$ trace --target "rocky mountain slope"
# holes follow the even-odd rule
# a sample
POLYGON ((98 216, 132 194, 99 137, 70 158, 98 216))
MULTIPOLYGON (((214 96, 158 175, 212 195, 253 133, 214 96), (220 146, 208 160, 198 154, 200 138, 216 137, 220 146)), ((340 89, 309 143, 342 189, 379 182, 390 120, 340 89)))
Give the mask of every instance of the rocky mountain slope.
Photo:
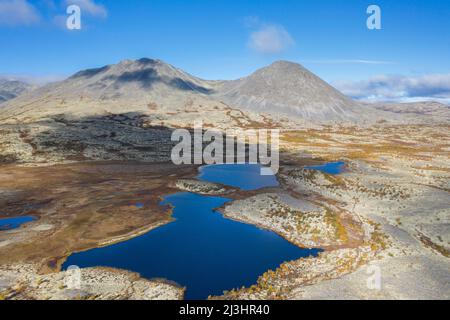
POLYGON ((348 98, 299 64, 285 61, 278 61, 267 67, 261 69, 249 76, 235 81, 224 82, 221 86, 217 95, 227 103, 255 111, 261 111, 273 113, 283 113, 311 120, 321 121, 332 120, 351 120, 362 116, 361 111, 356 102, 348 98))
POLYGON ((61 114, 77 117, 134 112, 157 115, 164 122, 186 124, 187 119, 198 119, 198 115, 186 116, 186 112, 191 113, 213 109, 222 111, 216 116, 210 113, 204 118, 216 126, 230 109, 254 113, 252 120, 258 121, 257 117, 262 113, 267 115, 271 120, 287 117, 305 121, 321 122, 328 121, 358 121, 367 119, 382 118, 385 113, 369 106, 362 107, 298 64, 281 61, 259 70, 248 77, 233 81, 209 81, 200 79, 161 61, 144 58, 136 61, 126 60, 114 65, 81 71, 65 80, 42 87, 5 104, 0 120, 8 120, 27 121, 50 117, 61 114), (169 114, 172 121, 165 121, 169 114))
POLYGON ((63 81, 47 85, 7 103, 1 118, 14 117, 18 120, 28 120, 44 118, 62 114, 69 117, 73 116, 77 118, 96 115, 102 115, 132 112, 153 113, 154 109, 161 110, 161 114, 177 111, 187 103, 196 98, 201 100, 204 95, 212 89, 206 83, 158 60, 141 59, 136 61, 126 60, 114 65, 81 71, 63 81))
POLYGON ((123 61, 117 64, 81 71, 63 81, 57 82, 32 90, 2 104, 0 115, 0 162, 53 163, 69 160, 118 160, 163 161, 170 159, 171 133, 176 128, 192 128, 195 122, 201 120, 205 128, 220 130, 239 128, 276 128, 285 130, 312 128, 334 123, 366 126, 377 123, 409 123, 443 121, 450 119, 434 112, 414 113, 400 112, 397 108, 358 103, 346 97, 298 64, 287 62, 277 62, 256 72, 248 77, 233 81, 216 81, 202 80, 159 60, 142 59, 123 61))

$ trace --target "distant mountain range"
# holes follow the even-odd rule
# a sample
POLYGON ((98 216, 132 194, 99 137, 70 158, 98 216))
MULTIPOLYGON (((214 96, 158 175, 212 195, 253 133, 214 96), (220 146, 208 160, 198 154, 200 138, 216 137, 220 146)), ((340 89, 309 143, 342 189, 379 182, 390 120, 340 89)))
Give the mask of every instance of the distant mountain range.
MULTIPOLYGON (((117 64, 81 71, 65 80, 47 85, 32 91, 23 83, 5 84, 3 88, 10 88, 2 100, 8 100, 20 94, 18 98, 3 103, 3 108, 0 119, 10 119, 30 121, 62 114, 68 117, 82 117, 86 116, 135 112, 156 116, 161 122, 173 120, 180 125, 187 120, 188 113, 201 113, 205 110, 237 110, 251 114, 266 114, 275 119, 286 118, 314 122, 348 122, 375 121, 387 119, 403 119, 409 115, 418 116, 417 105, 411 113, 404 107, 400 113, 398 107, 365 104, 357 102, 347 97, 297 63, 279 61, 259 70, 247 77, 232 81, 213 81, 200 79, 162 61, 144 58, 137 60, 126 60, 117 64)), ((448 113, 447 108, 442 109, 435 103, 433 110, 421 114, 432 115, 435 111, 441 116, 448 113)), ((215 117, 211 114, 193 117, 201 117, 214 123, 220 120, 220 116, 215 117)))
POLYGON ((441 115, 444 117, 448 116, 450 106, 444 105, 440 103, 431 101, 425 101, 423 102, 401 103, 378 104, 376 107, 377 109, 396 113, 403 114, 409 114, 426 115, 437 116, 441 115))
POLYGON ((418 103, 413 105, 393 104, 372 105, 353 101, 298 64, 281 61, 259 70, 247 77, 233 81, 213 81, 200 79, 159 60, 141 59, 135 61, 127 60, 109 66, 81 71, 62 81, 53 83, 34 89, 16 83, 7 87, 17 89, 8 90, 20 96, 0 104, 0 163, 58 163, 62 161, 108 160, 156 162, 169 162, 172 148, 171 133, 175 128, 192 128, 197 121, 202 121, 204 127, 220 130, 241 128, 245 129, 272 128, 289 130, 315 128, 327 124, 370 126, 375 123, 383 124, 420 123, 450 123, 450 108, 436 103, 418 103))

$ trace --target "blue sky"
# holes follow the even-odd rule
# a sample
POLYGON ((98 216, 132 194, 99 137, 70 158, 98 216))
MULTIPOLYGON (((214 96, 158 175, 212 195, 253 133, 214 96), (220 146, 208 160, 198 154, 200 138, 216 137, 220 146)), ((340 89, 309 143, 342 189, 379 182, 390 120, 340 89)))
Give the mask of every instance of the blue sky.
POLYGON ((395 84, 400 78, 407 87, 418 81, 427 81, 431 78, 442 89, 450 88, 450 1, 444 0, 308 0, 261 1, 251 0, 122 0, 0 0, 0 35, 2 42, 0 53, 0 74, 41 76, 68 75, 82 69, 115 63, 121 60, 145 57, 162 59, 197 76, 209 79, 233 79, 249 74, 258 68, 280 59, 299 62, 324 79, 346 90, 353 90, 353 95, 358 97, 360 87, 370 90, 386 77, 395 84), (82 29, 69 31, 65 28, 66 8, 71 3, 79 4, 82 14, 82 29), (382 30, 370 30, 366 27, 367 7, 375 3, 381 8, 382 30))

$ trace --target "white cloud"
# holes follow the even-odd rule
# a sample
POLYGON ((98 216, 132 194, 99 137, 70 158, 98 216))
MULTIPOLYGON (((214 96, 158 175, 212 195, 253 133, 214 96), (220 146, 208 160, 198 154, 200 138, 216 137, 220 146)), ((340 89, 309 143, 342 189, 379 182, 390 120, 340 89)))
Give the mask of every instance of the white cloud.
POLYGON ((98 4, 93 0, 66 0, 66 5, 78 5, 81 9, 83 14, 85 13, 94 17, 106 18, 108 14, 107 10, 103 5, 99 4, 98 4))
POLYGON ((433 100, 446 103, 450 103, 450 74, 431 74, 429 75, 415 76, 382 75, 373 77, 367 80, 361 81, 338 81, 333 83, 335 87, 342 91, 343 93, 356 99, 367 101, 403 101, 433 100))
POLYGON ((0 25, 14 26, 21 25, 31 25, 36 23, 40 21, 40 16, 38 12, 35 7, 25 0, 0 0, 0 25))
POLYGON ((283 26, 279 25, 270 24, 268 25, 262 25, 259 29, 255 31, 250 34, 250 38, 248 44, 250 48, 258 52, 263 53, 270 54, 281 53, 295 44, 295 42, 291 36, 283 26))

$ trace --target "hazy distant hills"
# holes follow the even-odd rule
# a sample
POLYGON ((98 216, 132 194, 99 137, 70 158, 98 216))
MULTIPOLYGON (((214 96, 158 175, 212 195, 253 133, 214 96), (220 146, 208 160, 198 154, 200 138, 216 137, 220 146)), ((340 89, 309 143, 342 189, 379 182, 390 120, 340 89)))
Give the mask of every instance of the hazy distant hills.
POLYGON ((34 87, 33 86, 27 83, 20 81, 1 79, 0 80, 0 104, 6 101, 13 99, 22 94, 32 89, 34 87))
POLYGON ((415 114, 420 115, 447 116, 450 112, 450 106, 448 106, 438 102, 428 101, 423 102, 401 103, 377 104, 376 108, 380 110, 392 112, 402 114, 415 114))
MULTIPOLYGON (((222 123, 224 127, 231 117, 235 120, 233 124, 240 123, 239 117, 250 117, 249 123, 263 114, 268 114, 271 119, 280 119, 285 118, 317 123, 332 121, 337 122, 358 122, 405 118, 402 112, 391 106, 375 106, 354 101, 344 95, 300 65, 292 62, 280 61, 259 70, 247 77, 232 81, 214 81, 200 79, 162 61, 144 58, 137 60, 126 60, 117 64, 81 71, 63 81, 53 83, 29 92, 22 88, 26 92, 15 99, 4 103, 0 120, 31 121, 63 114, 74 118, 98 115, 119 114, 132 112, 151 116, 162 124, 185 125, 195 119, 201 119, 212 124, 222 123), (230 110, 235 110, 231 116, 230 110)), ((20 92, 19 86, 15 92, 20 92)))

